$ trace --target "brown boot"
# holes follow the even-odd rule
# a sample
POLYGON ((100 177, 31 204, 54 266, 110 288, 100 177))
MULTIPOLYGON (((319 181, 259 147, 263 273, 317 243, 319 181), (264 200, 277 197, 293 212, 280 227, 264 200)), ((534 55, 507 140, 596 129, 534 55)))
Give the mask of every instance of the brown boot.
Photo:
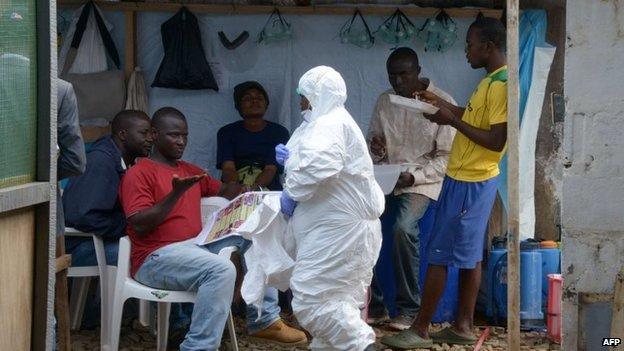
POLYGON ((308 341, 304 332, 295 328, 289 326, 280 319, 265 329, 250 335, 250 338, 258 341, 277 344, 283 346, 292 346, 306 344, 308 341))

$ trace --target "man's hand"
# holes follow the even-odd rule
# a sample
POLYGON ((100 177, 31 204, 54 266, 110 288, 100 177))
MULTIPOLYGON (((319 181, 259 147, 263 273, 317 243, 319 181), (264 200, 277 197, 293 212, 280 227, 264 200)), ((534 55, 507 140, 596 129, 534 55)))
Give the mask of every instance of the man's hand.
POLYGON ((450 110, 443 106, 439 106, 438 112, 432 115, 424 114, 424 117, 430 121, 439 125, 448 125, 455 126, 456 122, 460 120, 450 111, 450 110))
POLYGON ((414 177, 411 173, 407 172, 402 172, 400 175, 395 187, 398 189, 400 189, 408 187, 413 186, 415 181, 414 177))
POLYGON ((244 186, 236 182, 232 182, 228 183, 223 183, 220 190, 218 195, 227 199, 230 200, 234 199, 235 197, 239 195, 246 190, 244 186))
POLYGON ((185 192, 202 179, 206 176, 205 172, 201 174, 182 178, 177 175, 174 175, 172 181, 173 188, 173 192, 178 194, 182 194, 185 192))
POLYGON ((376 136, 374 136, 371 141, 371 146, 370 146, 372 154, 379 157, 384 157, 386 154, 386 147, 385 138, 376 136))

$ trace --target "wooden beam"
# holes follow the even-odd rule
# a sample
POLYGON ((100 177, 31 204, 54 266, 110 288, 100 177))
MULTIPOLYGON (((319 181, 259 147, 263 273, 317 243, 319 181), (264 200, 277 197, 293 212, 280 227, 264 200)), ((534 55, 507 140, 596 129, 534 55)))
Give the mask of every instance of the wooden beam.
MULTIPOLYGON (((624 339, 624 267, 622 267, 616 277, 614 289, 613 303, 612 308, 612 313, 611 332, 609 336, 612 338, 617 338, 624 339)), ((616 350, 624 350, 624 346, 619 346, 616 350)))
POLYGON ((50 187, 48 182, 34 182, 0 189, 0 212, 5 212, 36 205, 49 201, 50 195, 50 187))
MULTIPOLYGON (((269 14, 277 7, 283 14, 304 15, 349 15, 353 14, 355 6, 278 6, 219 4, 200 4, 190 3, 186 4, 157 2, 133 2, 125 1, 121 2, 95 1, 102 10, 110 11, 135 12, 176 12, 181 6, 185 6, 191 11, 195 13, 228 14, 269 14)), ((376 6, 364 5, 356 7, 365 15, 390 15, 399 7, 407 16, 431 16, 437 13, 440 9, 432 7, 400 6, 376 6)), ((474 18, 480 12, 486 16, 500 18, 503 10, 484 8, 448 8, 444 10, 452 17, 474 18)), ((59 7, 76 7, 81 5, 86 1, 80 0, 62 0, 57 2, 59 7)))
POLYGON ((69 254, 65 254, 61 256, 56 258, 55 267, 56 265, 56 273, 66 270, 71 266, 71 255, 69 254))
POLYGON ((132 11, 124 11, 125 27, 125 49, 124 70, 126 79, 129 79, 136 66, 136 12, 132 11))
POLYGON ((520 215, 519 204, 519 0, 507 0, 506 4, 507 36, 508 86, 508 129, 507 133, 508 159, 507 167, 508 171, 507 180, 509 208, 508 231, 507 235, 508 243, 508 266, 507 270, 508 288, 508 304, 507 308, 508 314, 507 328, 508 336, 508 351, 519 351, 521 342, 520 333, 520 268, 519 219, 520 215))

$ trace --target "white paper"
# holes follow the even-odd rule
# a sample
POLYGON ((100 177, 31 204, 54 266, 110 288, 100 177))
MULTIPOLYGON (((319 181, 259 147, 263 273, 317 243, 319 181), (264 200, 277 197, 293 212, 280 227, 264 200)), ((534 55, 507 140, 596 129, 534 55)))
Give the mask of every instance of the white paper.
POLYGON ((382 190, 385 195, 391 194, 394 189, 399 177, 403 167, 402 165, 374 165, 374 172, 375 178, 382 190))
POLYGON ((408 110, 419 113, 434 114, 440 109, 436 107, 415 98, 406 98, 398 95, 390 94, 389 97, 391 103, 401 107, 408 110))

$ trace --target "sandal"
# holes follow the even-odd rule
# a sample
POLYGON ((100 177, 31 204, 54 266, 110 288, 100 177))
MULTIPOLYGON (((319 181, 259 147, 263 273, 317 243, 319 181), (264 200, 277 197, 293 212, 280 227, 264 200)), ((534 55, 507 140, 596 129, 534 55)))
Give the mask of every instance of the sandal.
POLYGON ((442 330, 431 334, 432 340, 433 338, 434 343, 441 344, 445 343, 451 345, 451 344, 460 345, 471 345, 478 341, 476 337, 469 338, 461 335, 456 332, 452 327, 448 327, 442 330))
POLYGON ((381 339, 381 343, 387 346, 399 349, 403 349, 405 350, 410 349, 429 348, 433 347, 433 339, 425 339, 419 336, 417 333, 410 329, 408 329, 395 334, 390 336, 386 336, 381 339))

